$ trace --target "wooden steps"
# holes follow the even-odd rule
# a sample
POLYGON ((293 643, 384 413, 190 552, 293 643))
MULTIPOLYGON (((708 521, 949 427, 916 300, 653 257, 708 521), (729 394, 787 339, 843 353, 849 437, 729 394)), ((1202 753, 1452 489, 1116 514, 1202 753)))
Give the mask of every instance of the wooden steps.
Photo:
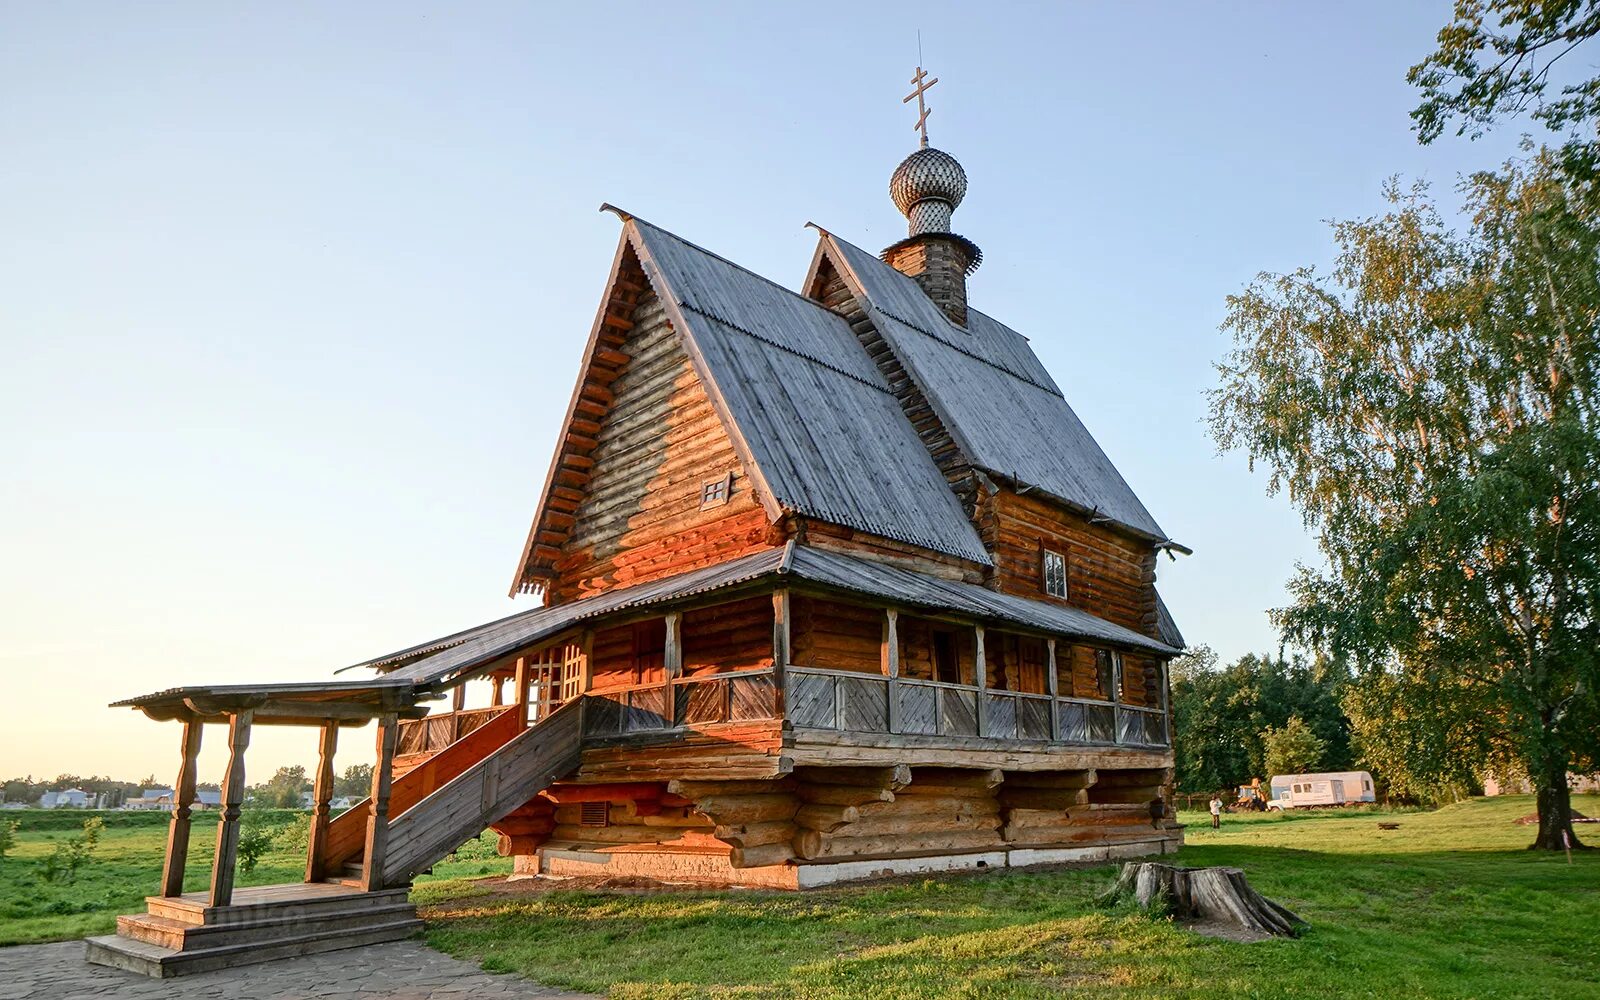
POLYGON ((210 907, 203 893, 147 899, 147 913, 118 917, 118 935, 87 939, 87 961, 161 978, 404 939, 422 928, 404 887, 369 894, 339 883, 317 883, 237 889, 233 906, 210 907))

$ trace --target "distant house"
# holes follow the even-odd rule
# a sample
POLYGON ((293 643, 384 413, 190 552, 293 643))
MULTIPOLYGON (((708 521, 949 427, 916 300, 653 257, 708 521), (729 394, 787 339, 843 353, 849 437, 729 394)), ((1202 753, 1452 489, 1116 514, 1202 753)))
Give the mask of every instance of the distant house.
POLYGON ((1337 805, 1377 801, 1370 772, 1363 771, 1274 775, 1270 780, 1272 797, 1268 804, 1268 809, 1278 809, 1337 805))
MULTIPOLYGON (((1534 792, 1531 782, 1525 775, 1511 775, 1502 777, 1490 774, 1484 778, 1484 796, 1530 794, 1534 792)), ((1600 794, 1600 773, 1581 775, 1568 773, 1568 786, 1574 794, 1600 794)))
POLYGON ((347 795, 334 798, 330 803, 330 809, 335 812, 349 809, 362 800, 362 796, 347 795))
POLYGON ((86 808, 90 803, 91 796, 86 792, 80 789, 68 789, 60 791, 44 793, 40 800, 40 808, 86 808))
POLYGON ((171 788, 159 787, 141 789, 138 796, 130 797, 123 802, 122 808, 126 810, 153 810, 170 808, 172 792, 171 788))

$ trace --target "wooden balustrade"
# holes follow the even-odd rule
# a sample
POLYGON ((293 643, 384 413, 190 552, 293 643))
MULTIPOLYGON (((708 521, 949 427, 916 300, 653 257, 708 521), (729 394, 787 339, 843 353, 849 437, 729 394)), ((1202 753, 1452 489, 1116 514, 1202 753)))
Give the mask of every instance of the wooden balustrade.
POLYGON ((777 683, 772 668, 669 678, 667 682, 591 691, 586 697, 584 736, 602 737, 690 728, 713 724, 778 718, 777 683))
POLYGON ((796 727, 856 732, 959 737, 975 737, 1068 744, 1163 748, 1168 745, 1165 717, 1161 710, 1036 693, 1016 692, 902 677, 791 666, 788 671, 787 716, 796 727))

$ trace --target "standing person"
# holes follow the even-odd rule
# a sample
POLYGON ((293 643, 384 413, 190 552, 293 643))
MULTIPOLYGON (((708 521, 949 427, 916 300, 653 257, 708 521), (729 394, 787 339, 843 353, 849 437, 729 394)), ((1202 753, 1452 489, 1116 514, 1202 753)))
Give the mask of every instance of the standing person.
POLYGON ((1220 829, 1220 818, 1223 804, 1219 796, 1214 795, 1209 804, 1213 829, 1220 829))

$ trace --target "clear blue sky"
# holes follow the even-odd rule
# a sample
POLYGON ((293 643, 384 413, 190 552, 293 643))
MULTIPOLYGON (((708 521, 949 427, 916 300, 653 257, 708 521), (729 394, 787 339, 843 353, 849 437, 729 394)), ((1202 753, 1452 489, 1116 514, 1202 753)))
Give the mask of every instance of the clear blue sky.
MULTIPOLYGON (((1277 646, 1264 611, 1280 603, 1295 560, 1315 557, 1297 516, 1235 457, 1218 458, 1202 424, 1225 298, 1257 272, 1328 260, 1326 219, 1374 213, 1387 175, 1425 176, 1443 184, 1510 151, 1513 135, 1418 148, 1409 130, 1406 68, 1427 52, 1449 4, 831 4, 779 5, 45 4, 0 2, 0 674, 7 680, 0 773, 171 773, 178 731, 102 707, 110 700, 186 681, 299 679, 523 607, 504 598, 617 238, 617 220, 594 210, 607 200, 794 287, 814 246, 808 219, 872 248, 904 235, 885 183, 915 141, 905 94, 920 28, 933 75, 931 139, 965 163, 971 187, 955 226, 985 249, 971 300, 1028 335, 1079 413, 1161 523, 1196 554, 1161 566, 1161 587, 1189 637, 1232 657, 1277 646)), ((313 754, 311 733, 259 735, 250 777, 313 754)), ((348 736, 341 763, 367 758, 370 734, 348 736)), ((217 773, 215 735, 202 776, 217 773)))

